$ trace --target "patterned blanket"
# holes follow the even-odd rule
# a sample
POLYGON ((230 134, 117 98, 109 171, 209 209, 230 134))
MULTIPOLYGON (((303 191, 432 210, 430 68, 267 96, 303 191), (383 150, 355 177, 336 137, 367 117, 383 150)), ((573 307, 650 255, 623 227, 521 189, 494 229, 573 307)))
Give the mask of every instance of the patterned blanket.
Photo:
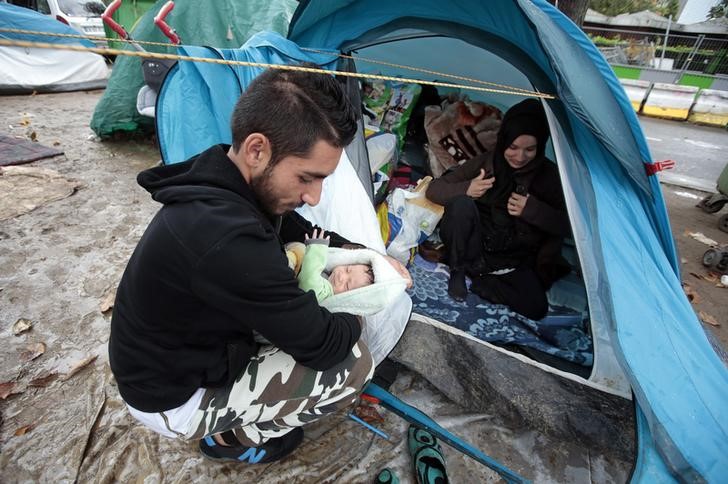
POLYGON ((409 268, 414 281, 413 288, 408 291, 413 303, 413 312, 426 316, 464 331, 481 340, 501 345, 511 344, 529 347, 540 351, 586 367, 591 366, 593 362, 593 349, 591 337, 588 332, 589 323, 587 312, 550 304, 548 316, 538 322, 511 311, 507 306, 492 304, 472 293, 462 302, 458 302, 449 297, 447 290, 449 273, 447 265, 428 262, 417 255, 409 268))

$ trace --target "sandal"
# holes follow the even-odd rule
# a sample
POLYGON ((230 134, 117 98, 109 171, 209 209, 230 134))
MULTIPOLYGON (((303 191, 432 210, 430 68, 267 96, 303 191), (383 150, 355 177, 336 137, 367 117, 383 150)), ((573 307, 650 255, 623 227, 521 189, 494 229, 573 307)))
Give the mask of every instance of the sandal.
POLYGON ((415 426, 410 426, 408 433, 408 443, 409 451, 413 458, 413 462, 416 479, 419 484, 447 484, 449 481, 447 477, 444 458, 440 447, 436 439, 432 434, 425 430, 415 426))
POLYGON ((373 484, 399 484, 399 479, 390 468, 385 468, 380 471, 375 480, 373 484))

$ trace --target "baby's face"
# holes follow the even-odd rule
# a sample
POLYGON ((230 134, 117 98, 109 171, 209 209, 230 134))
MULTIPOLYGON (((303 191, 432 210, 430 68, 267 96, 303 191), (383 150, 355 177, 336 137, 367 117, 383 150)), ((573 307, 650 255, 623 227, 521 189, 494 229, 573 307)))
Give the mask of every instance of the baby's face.
POLYGON ((335 294, 366 286, 372 283, 371 278, 370 267, 365 264, 354 264, 350 265, 343 265, 335 267, 332 271, 328 279, 332 286, 335 294))

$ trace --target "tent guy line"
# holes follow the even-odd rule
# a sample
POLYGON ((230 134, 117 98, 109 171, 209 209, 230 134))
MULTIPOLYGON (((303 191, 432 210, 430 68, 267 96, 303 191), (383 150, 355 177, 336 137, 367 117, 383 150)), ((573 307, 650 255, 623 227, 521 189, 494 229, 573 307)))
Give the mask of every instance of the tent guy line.
MULTIPOLYGON (((507 85, 485 81, 464 76, 455 75, 427 69, 410 66, 383 61, 360 56, 356 56, 344 54, 337 54, 339 57, 353 60, 399 68, 429 74, 438 75, 454 79, 498 87, 521 92, 529 95, 536 93, 529 90, 507 85)), ((326 54, 331 52, 311 48, 301 47, 301 50, 316 53, 326 54)))
MULTIPOLYGON (((309 48, 301 48, 301 50, 324 54, 333 55, 343 58, 383 65, 470 82, 497 87, 502 89, 483 88, 465 85, 387 76, 339 71, 319 70, 308 68, 300 69, 310 72, 316 72, 336 74, 352 77, 386 80, 397 82, 410 82, 435 86, 459 88, 487 92, 535 97, 546 99, 557 99, 552 95, 506 85, 410 66, 386 62, 368 58, 309 48)), ((97 48, 24 41, 13 41, 0 39, 0 45, 57 49, 79 51, 89 51, 103 55, 124 55, 151 58, 157 58, 237 65, 245 65, 253 67, 265 67, 295 70, 293 66, 270 64, 259 64, 241 61, 234 61, 210 59, 146 51, 141 53, 117 49, 97 48), (13 44, 7 42, 18 42, 23 44, 13 44)), ((142 45, 153 45, 171 47, 168 43, 119 39, 71 34, 51 33, 20 29, 0 28, 0 32, 93 40, 108 40, 136 43, 142 45)))
POLYGON ((134 43, 141 45, 150 45, 168 47, 175 46, 167 42, 145 41, 133 39, 126 39, 77 34, 71 34, 52 32, 37 31, 33 30, 9 28, 0 28, 0 32, 54 37, 64 38, 81 39, 95 41, 108 41, 134 43))

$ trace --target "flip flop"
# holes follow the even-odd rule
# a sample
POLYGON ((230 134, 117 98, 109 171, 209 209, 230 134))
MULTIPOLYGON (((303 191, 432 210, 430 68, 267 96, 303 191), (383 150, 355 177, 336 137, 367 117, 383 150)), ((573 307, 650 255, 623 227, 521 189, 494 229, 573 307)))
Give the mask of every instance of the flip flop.
POLYGON ((400 482, 398 478, 391 469, 387 468, 383 468, 378 474, 374 484, 399 484, 400 482))
POLYGON ((410 426, 408 433, 408 443, 409 451, 413 458, 414 470, 418 484, 448 484, 449 482, 446 472, 444 458, 440 447, 435 437, 427 431, 415 426, 410 426))

